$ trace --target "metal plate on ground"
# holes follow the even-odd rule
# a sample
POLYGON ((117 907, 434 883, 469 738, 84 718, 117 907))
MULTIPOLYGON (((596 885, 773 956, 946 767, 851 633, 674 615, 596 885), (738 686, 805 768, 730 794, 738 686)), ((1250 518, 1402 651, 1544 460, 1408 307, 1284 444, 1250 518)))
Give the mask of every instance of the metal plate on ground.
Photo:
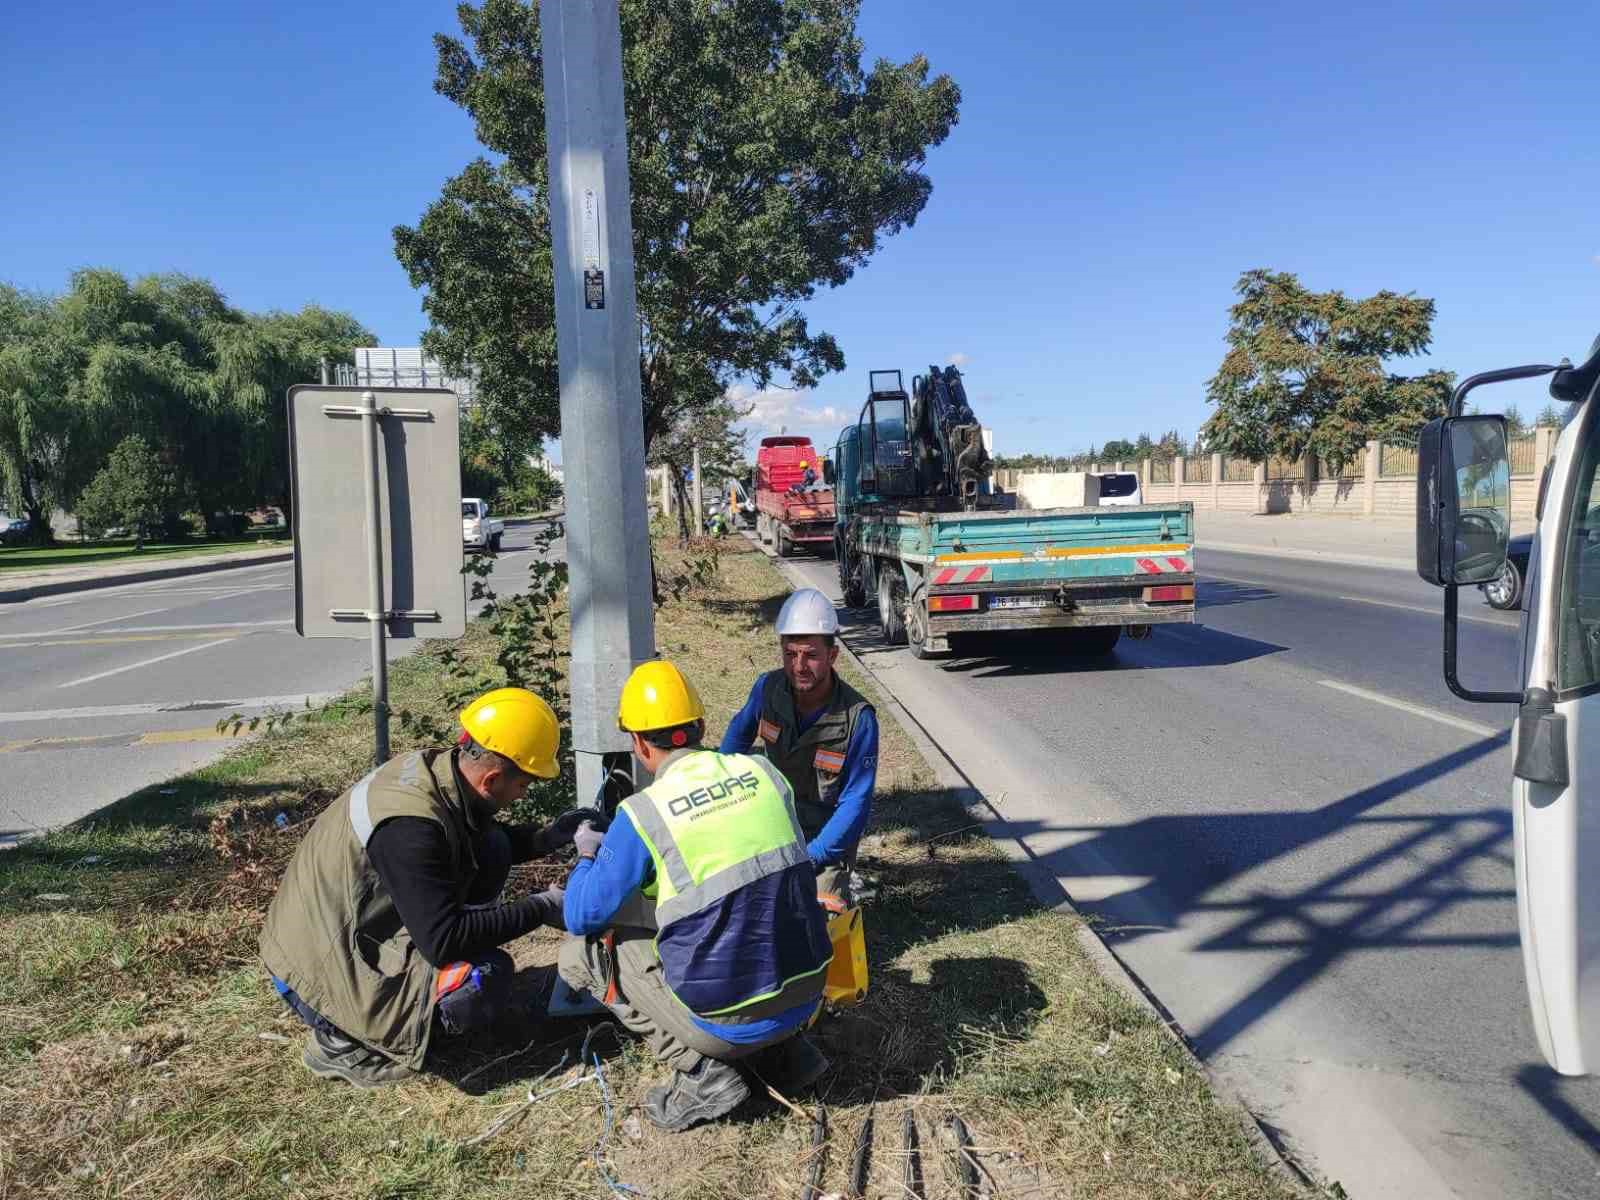
POLYGON ((367 608, 369 556, 365 514, 366 488, 363 417, 346 411, 360 408, 364 394, 372 391, 379 409, 379 488, 385 611, 424 615, 392 618, 385 627, 389 638, 457 638, 465 632, 466 597, 460 517, 459 402, 454 392, 443 389, 398 389, 299 385, 289 390, 297 632, 306 637, 368 638, 371 632, 364 616, 333 616, 333 612, 364 614, 367 608))

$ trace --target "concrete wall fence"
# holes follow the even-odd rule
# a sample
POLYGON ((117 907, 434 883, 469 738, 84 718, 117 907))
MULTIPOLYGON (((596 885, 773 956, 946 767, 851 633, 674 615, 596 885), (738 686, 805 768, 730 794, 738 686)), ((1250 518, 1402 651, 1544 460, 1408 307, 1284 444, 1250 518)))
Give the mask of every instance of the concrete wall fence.
MULTIPOLYGON (((1253 513, 1310 512, 1370 516, 1413 518, 1416 510, 1417 458, 1416 448, 1370 441, 1356 461, 1340 465, 1320 463, 1314 458, 1253 463, 1216 454, 1194 457, 1091 464, 1091 472, 1134 470, 1140 474, 1146 502, 1188 500, 1201 509, 1253 513)), ((1540 475, 1554 450, 1558 429, 1542 425, 1510 440, 1512 519, 1518 523, 1532 522, 1540 475)), ((993 480, 1008 491, 1015 491, 1024 472, 1016 469, 995 470, 993 480)))

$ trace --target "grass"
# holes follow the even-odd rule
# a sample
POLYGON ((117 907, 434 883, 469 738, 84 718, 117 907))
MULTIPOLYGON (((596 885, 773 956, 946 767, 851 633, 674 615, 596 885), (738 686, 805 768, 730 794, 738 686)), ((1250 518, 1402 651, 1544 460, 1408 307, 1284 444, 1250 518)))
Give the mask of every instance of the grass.
MULTIPOLYGON (((809 1165, 811 1122, 774 1103, 752 1103, 733 1120, 672 1138, 652 1130, 636 1108, 662 1074, 639 1044, 597 1035, 615 1120, 607 1133, 598 1086, 586 1082, 521 1111, 530 1087, 583 1037, 583 1025, 535 1017, 560 935, 544 930, 514 944, 525 1007, 501 1029, 438 1060, 433 1074, 372 1094, 314 1080, 298 1063, 302 1030, 271 992, 256 957, 255 937, 280 869, 310 819, 362 771, 371 733, 361 692, 307 720, 251 741, 211 767, 136 794, 90 821, 23 846, 0 859, 0 1196, 480 1198, 607 1196, 600 1169, 653 1197, 726 1198, 799 1194, 809 1165), (476 1146, 466 1144, 504 1116, 513 1120, 476 1146)), ((822 1097, 830 1116, 822 1190, 842 1193, 855 1134, 871 1113, 876 1127, 872 1195, 901 1195, 900 1118, 910 1110, 920 1121, 929 1197, 957 1196, 941 1123, 953 1111, 969 1123, 998 1196, 1285 1198, 1299 1193, 1255 1158, 1237 1115, 1216 1103, 1189 1059, 1147 1012, 1101 978, 1079 948, 1072 918, 1043 909, 953 798, 940 791, 904 733, 884 717, 879 796, 860 864, 881 890, 865 911, 872 979, 867 1002, 821 1022, 815 1036, 834 1062, 822 1097)), ((758 553, 724 553, 713 587, 693 587, 657 612, 657 644, 693 672, 717 727, 743 702, 754 673, 776 661, 769 627, 784 585, 758 553)), ((439 657, 424 652, 392 667, 396 705, 436 705, 443 685, 439 657)), ((492 657, 491 638, 475 626, 458 650, 483 662, 492 657)), ((662 573, 681 571, 681 555, 661 547, 662 573)))
POLYGON ((41 570, 52 568, 134 560, 139 561, 194 555, 203 555, 258 548, 287 542, 287 532, 281 529, 252 536, 187 541, 172 543, 148 542, 142 550, 136 550, 134 541, 99 541, 63 544, 51 547, 24 547, 0 548, 0 571, 41 570))

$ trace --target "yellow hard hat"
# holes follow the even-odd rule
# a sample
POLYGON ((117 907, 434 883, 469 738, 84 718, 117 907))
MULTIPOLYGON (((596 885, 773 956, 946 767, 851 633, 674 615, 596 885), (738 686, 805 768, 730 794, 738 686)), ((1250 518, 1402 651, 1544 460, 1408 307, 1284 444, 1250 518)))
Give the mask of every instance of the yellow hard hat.
POLYGON ((559 719, 548 703, 532 692, 522 688, 507 687, 493 690, 479 697, 460 713, 461 728, 478 744, 510 760, 525 773, 542 778, 556 778, 560 772, 556 757, 560 741, 559 719))
POLYGON ((625 683, 621 693, 618 718, 619 728, 625 731, 641 733, 684 725, 703 718, 706 713, 697 691, 672 663, 662 660, 650 660, 636 667, 625 683))

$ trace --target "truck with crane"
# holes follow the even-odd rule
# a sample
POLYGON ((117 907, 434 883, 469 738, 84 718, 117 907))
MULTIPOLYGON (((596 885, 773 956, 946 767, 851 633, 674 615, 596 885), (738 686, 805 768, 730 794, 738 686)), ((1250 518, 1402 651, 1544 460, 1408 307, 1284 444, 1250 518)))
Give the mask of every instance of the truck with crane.
POLYGON ((834 548, 842 594, 849 607, 876 604, 881 632, 890 644, 907 644, 918 658, 950 650, 952 638, 1000 631, 1056 631, 1068 650, 1091 657, 1109 654, 1125 630, 1134 638, 1147 637, 1155 625, 1193 622, 1196 613, 1193 505, 1187 502, 1101 507, 1093 475, 1067 475, 1054 480, 1046 508, 1017 507, 1018 496, 994 491, 980 423, 967 400, 962 376, 956 368, 932 366, 905 391, 900 370, 873 371, 858 422, 842 431, 826 471, 835 499, 834 548))

